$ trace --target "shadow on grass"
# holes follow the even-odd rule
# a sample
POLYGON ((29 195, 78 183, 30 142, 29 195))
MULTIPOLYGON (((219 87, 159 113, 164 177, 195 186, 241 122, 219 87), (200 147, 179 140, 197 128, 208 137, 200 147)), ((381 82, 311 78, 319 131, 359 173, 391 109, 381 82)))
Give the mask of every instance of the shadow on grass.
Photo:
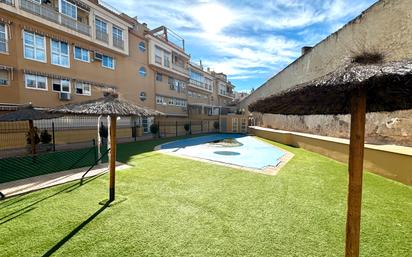
MULTIPOLYGON (((20 209, 6 215, 0 218, 0 224, 6 223, 3 221, 5 220, 9 221, 23 214, 28 212, 27 210, 32 208, 34 206, 44 201, 54 197, 62 193, 69 193, 75 190, 100 177, 106 173, 102 173, 102 174, 89 178, 88 180, 83 182, 83 184, 77 183, 76 183, 65 188, 57 192, 46 197, 40 199, 20 209)), ((15 200, 9 204, 5 203, 4 205, 0 204, 0 208, 1 206, 3 208, 12 206, 12 205, 22 201, 25 200, 24 196, 19 196, 23 198, 15 200)))
POLYGON ((106 202, 103 206, 73 230, 66 236, 62 239, 54 246, 43 255, 43 257, 51 256, 53 254, 59 249, 68 241, 74 236, 81 230, 89 223, 93 220, 109 206, 110 202, 106 202))

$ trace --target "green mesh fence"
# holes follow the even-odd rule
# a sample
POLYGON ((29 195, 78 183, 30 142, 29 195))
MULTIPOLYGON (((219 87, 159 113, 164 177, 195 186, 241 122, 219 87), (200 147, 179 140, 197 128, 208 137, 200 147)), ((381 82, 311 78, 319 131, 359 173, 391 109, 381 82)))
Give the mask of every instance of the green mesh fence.
MULTIPOLYGON (((41 154, 34 156, 17 157, 2 159, 0 159, 0 183, 3 183, 52 173, 85 167, 89 167, 93 165, 97 158, 97 148, 94 147, 72 151, 66 151, 41 154)), ((104 157, 101 162, 107 162, 107 157, 104 157)))

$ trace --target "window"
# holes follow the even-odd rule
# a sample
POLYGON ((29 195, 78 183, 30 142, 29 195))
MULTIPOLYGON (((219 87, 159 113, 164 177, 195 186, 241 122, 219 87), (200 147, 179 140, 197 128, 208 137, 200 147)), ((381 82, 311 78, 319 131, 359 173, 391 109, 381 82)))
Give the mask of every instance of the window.
POLYGON ((139 43, 139 49, 141 52, 145 52, 146 51, 146 47, 145 42, 143 42, 143 41, 139 43))
POLYGON ((39 76, 35 75, 25 74, 25 87, 27 88, 34 89, 43 90, 47 91, 47 77, 39 76))
POLYGON ((164 52, 164 64, 162 64, 166 67, 170 67, 170 53, 166 52, 164 52))
POLYGON ((54 40, 52 38, 51 43, 51 52, 52 60, 51 62, 52 64, 64 67, 70 67, 69 58, 69 47, 68 43, 60 41, 54 40))
POLYGON ((76 84, 76 94, 79 95, 91 96, 91 85, 86 83, 78 82, 76 84))
POLYGON ((108 42, 107 27, 107 23, 97 18, 95 20, 96 34, 96 38, 99 40, 106 42, 108 42))
POLYGON ((147 117, 143 117, 142 120, 142 125, 144 134, 145 133, 149 133, 151 131, 149 130, 152 123, 152 119, 147 117))
POLYGON ((168 103, 170 105, 176 105, 176 99, 174 98, 169 98, 168 103))
POLYGON ((139 70, 139 73, 141 77, 145 77, 147 74, 147 72, 145 68, 143 67, 142 66, 139 70))
POLYGON ((37 4, 41 4, 41 0, 30 0, 33 2, 37 4))
POLYGON ((102 66, 106 68, 113 69, 115 69, 115 62, 113 58, 113 57, 108 56, 104 55, 103 54, 102 62, 102 66))
POLYGON ((158 81, 162 81, 163 79, 163 74, 162 74, 158 72, 156 72, 156 80, 158 81))
POLYGON ((23 38, 24 36, 24 58, 37 61, 46 62, 45 41, 45 37, 32 32, 30 32, 24 31, 23 38))
POLYGON ((52 88, 54 92, 61 92, 70 93, 71 91, 70 80, 58 80, 54 79, 53 82, 53 88, 52 88))
POLYGON ((4 69, 0 69, 0 86, 5 86, 9 85, 9 71, 4 69))
POLYGON ((73 4, 65 0, 60 0, 60 11, 61 13, 74 19, 77 20, 77 9, 76 5, 73 4))
POLYGON ((141 101, 145 101, 147 99, 147 95, 146 92, 140 92, 139 97, 139 98, 141 101))
POLYGON ((74 49, 74 59, 79 60, 85 62, 90 62, 90 54, 89 50, 84 49, 76 46, 74 49))
POLYGON ((238 118, 233 118, 232 121, 232 132, 238 132, 238 118))
POLYGON ((0 52, 8 53, 6 52, 8 52, 7 35, 7 29, 5 24, 0 23, 0 52))
POLYGON ((113 26, 112 32, 113 38, 113 45, 117 47, 122 48, 124 47, 123 38, 123 30, 117 27, 113 26))
POLYGON ((156 96, 156 103, 159 104, 164 104, 165 102, 165 98, 161 96, 156 96))
POLYGON ((163 53, 162 49, 157 46, 155 48, 155 63, 162 65, 162 51, 163 53))

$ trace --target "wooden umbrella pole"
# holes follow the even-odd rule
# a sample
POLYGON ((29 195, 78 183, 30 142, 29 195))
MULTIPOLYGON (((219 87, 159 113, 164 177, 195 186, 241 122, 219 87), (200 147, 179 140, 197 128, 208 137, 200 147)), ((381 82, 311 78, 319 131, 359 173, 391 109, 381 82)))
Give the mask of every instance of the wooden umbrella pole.
POLYGON ((349 155, 349 175, 348 198, 347 213, 346 236, 346 244, 345 257, 359 257, 360 233, 361 207, 362 195, 363 162, 364 156, 365 119, 366 113, 366 92, 358 88, 354 93, 351 100, 351 125, 349 155))
POLYGON ((116 159, 116 125, 117 117, 113 115, 114 116, 110 116, 111 121, 110 124, 110 152, 109 177, 109 201, 111 202, 115 200, 115 179, 116 159))

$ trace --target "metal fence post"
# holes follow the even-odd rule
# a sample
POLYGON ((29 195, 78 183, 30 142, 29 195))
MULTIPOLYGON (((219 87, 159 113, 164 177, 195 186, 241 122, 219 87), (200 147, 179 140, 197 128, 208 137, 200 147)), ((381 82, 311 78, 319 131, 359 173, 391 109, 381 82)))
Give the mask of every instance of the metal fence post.
POLYGON ((53 152, 57 151, 56 150, 55 143, 55 126, 53 121, 52 124, 52 134, 53 142, 52 140, 53 144, 53 152))
POLYGON ((176 137, 178 137, 178 122, 176 119, 175 127, 176 133, 176 137))
POLYGON ((134 122, 134 139, 135 143, 137 140, 137 125, 135 120, 134 122))
POLYGON ((192 132, 192 122, 193 121, 189 120, 189 133, 191 136, 192 132))
POLYGON ((201 133, 203 133, 203 120, 199 121, 201 122, 201 133))
POLYGON ((96 140, 95 139, 91 140, 93 141, 93 148, 95 148, 95 151, 93 151, 94 153, 94 159, 96 163, 98 158, 97 157, 97 153, 96 140))

